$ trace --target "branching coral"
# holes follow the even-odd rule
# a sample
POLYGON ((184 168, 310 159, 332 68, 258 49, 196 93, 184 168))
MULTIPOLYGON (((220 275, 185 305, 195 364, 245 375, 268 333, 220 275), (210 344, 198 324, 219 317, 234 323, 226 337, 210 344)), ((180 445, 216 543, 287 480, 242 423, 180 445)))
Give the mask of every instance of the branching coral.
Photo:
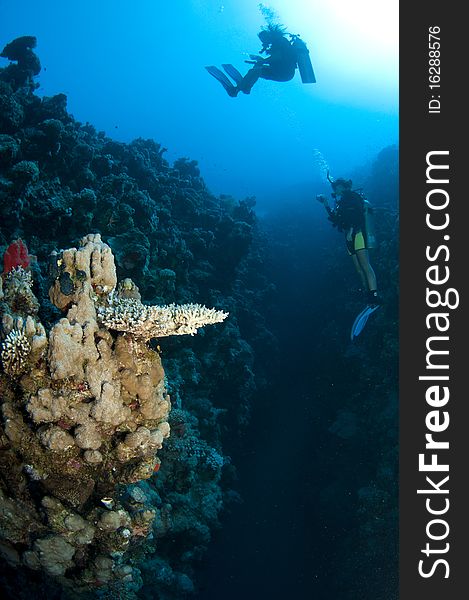
POLYGON ((34 361, 35 361, 41 356, 47 345, 47 337, 43 326, 39 323, 30 315, 25 319, 20 316, 13 317, 11 314, 4 314, 2 320, 2 330, 4 338, 0 346, 0 353, 1 361, 4 371, 12 377, 16 377, 26 371, 34 361))
POLYGON ((27 365, 27 359, 31 350, 30 344, 25 332, 13 329, 6 337, 1 346, 1 357, 3 369, 11 376, 16 376, 25 370, 27 365))
POLYGON ((142 304, 139 300, 118 298, 112 300, 108 306, 101 306, 97 309, 99 321, 108 328, 113 330, 130 333, 136 337, 147 340, 154 338, 176 335, 196 334, 198 329, 209 324, 220 323, 227 317, 228 313, 211 309, 199 304, 176 305, 172 304, 165 306, 149 306, 142 304))

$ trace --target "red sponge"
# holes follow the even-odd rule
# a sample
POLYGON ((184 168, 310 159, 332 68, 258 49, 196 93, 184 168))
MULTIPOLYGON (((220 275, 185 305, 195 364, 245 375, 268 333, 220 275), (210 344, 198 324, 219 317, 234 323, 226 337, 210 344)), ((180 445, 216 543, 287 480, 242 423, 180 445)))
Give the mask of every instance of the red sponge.
POLYGON ((4 273, 7 273, 16 267, 20 266, 26 269, 30 265, 31 259, 26 244, 20 239, 18 239, 13 241, 4 253, 4 273))

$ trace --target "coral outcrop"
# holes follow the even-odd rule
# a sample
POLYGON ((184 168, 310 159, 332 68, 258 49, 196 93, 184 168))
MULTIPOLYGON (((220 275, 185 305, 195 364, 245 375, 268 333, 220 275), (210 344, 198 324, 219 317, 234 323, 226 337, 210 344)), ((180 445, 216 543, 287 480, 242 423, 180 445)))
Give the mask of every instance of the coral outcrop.
POLYGON ((52 269, 54 280, 49 293, 51 301, 66 314, 47 332, 38 319, 39 305, 32 291, 32 274, 18 265, 4 276, 0 300, 1 334, 0 409, 0 553, 10 565, 40 571, 57 581, 66 593, 84 593, 97 587, 122 585, 128 590, 138 586, 139 571, 134 557, 143 539, 150 535, 156 512, 136 490, 131 500, 125 500, 124 486, 148 479, 160 468, 157 454, 170 434, 168 418, 171 406, 165 384, 160 355, 146 343, 156 333, 159 314, 164 315, 165 335, 196 332, 197 327, 223 320, 228 314, 203 307, 151 307, 151 328, 119 327, 122 305, 131 301, 144 316, 146 309, 139 299, 138 288, 128 279, 118 287, 113 253, 97 233, 83 237, 78 248, 72 248, 53 254, 52 269))
MULTIPOLYGON (((124 340, 129 343, 132 337, 117 329, 109 329, 99 317, 114 319, 116 315, 110 304, 128 304, 126 300, 144 301, 146 306, 188 306, 195 301, 231 312, 223 326, 204 328, 200 335, 171 335, 149 345, 160 354, 165 369, 165 387, 186 421, 179 426, 182 454, 168 446, 169 438, 158 452, 155 475, 131 486, 143 491, 147 502, 138 509, 152 511, 156 514, 147 537, 138 537, 152 561, 142 563, 143 595, 164 600, 178 599, 197 585, 197 565, 208 546, 211 531, 218 526, 218 518, 234 497, 235 469, 228 455, 244 443, 242 433, 249 421, 250 408, 263 364, 271 361, 274 341, 266 328, 262 311, 272 300, 272 288, 262 275, 263 251, 259 239, 253 198, 238 201, 227 195, 215 196, 207 189, 196 161, 184 158, 168 163, 164 147, 154 140, 138 138, 129 144, 115 141, 89 123, 78 122, 67 110, 67 95, 39 96, 34 93, 38 60, 28 62, 29 52, 34 53, 34 40, 18 41, 17 51, 25 50, 24 56, 9 53, 9 60, 19 63, 0 67, 0 252, 6 251, 13 239, 25 241, 37 257, 29 265, 32 287, 24 280, 22 302, 40 306, 28 314, 48 331, 46 358, 51 344, 62 349, 63 361, 49 364, 55 374, 68 373, 75 379, 92 368, 87 365, 94 360, 90 330, 80 327, 84 337, 80 340, 78 327, 60 322, 60 310, 69 311, 82 268, 73 269, 73 255, 53 251, 76 243, 89 232, 99 233, 112 250, 119 283, 112 298, 99 289, 92 290, 103 299, 97 321, 101 332, 108 331, 122 357, 124 340), (209 478, 203 457, 221 457, 209 478), (186 436, 197 450, 200 462, 184 450, 186 436), (84 364, 74 359, 80 348, 90 353, 84 364), (51 301, 49 295, 49 269, 56 281, 51 301), (188 489, 181 478, 192 481, 188 489), (72 268, 61 268, 70 259, 72 268), (255 357, 255 347, 263 348, 255 357)), ((138 386, 141 412, 150 420, 152 406, 144 398, 151 386, 151 373, 132 378, 133 364, 129 357, 122 370, 122 392, 131 395, 138 386)), ((73 437, 75 453, 82 443, 87 465, 100 464, 103 445, 95 448, 103 432, 74 428, 63 430, 73 437)), ((32 585, 36 594, 42 589, 34 578, 15 579, 15 568, 0 583, 29 598, 32 585)), ((8 377, 17 382, 22 381, 34 358, 27 350, 19 352, 20 373, 8 377)), ((11 323, 12 344, 21 343, 25 322, 11 323)), ((134 450, 148 433, 143 430, 128 439, 124 454, 134 450)), ((44 336, 32 333, 31 320, 25 333, 29 343, 44 336)), ((46 443, 65 443, 67 436, 47 436, 46 443)), ((137 505, 126 490, 118 502, 129 502, 137 511, 137 505)), ((49 400, 34 394, 34 411, 49 400)), ((5 281, 0 280, 8 295, 19 299, 5 281)), ((36 425, 50 431, 54 421, 36 425)), ((140 349, 144 340, 135 341, 140 349)), ((0 559, 0 568, 8 566, 0 559)))
POLYGON ((34 89, 33 77, 39 74, 41 67, 39 59, 33 50, 37 44, 37 39, 33 36, 21 36, 6 45, 0 54, 0 56, 14 62, 7 67, 8 76, 16 89, 25 85, 31 85, 34 89))

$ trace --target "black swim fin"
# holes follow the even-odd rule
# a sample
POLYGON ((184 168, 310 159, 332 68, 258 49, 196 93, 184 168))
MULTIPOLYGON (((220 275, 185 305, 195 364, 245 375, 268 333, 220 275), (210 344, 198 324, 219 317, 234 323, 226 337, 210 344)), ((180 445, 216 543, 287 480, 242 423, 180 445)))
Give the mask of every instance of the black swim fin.
POLYGON ((222 64, 223 69, 224 69, 229 76, 234 80, 237 85, 240 85, 243 80, 243 77, 241 73, 231 64, 222 64))
POLYGON ((205 66, 206 70, 216 79, 221 83, 224 88, 231 97, 235 97, 238 93, 238 89, 234 86, 225 74, 219 69, 215 66, 205 66))
POLYGON ((351 340, 353 341, 355 337, 357 337, 363 330, 365 326, 370 315, 374 313, 378 309, 380 305, 376 304, 377 305, 367 305, 357 316, 353 324, 351 332, 351 340))

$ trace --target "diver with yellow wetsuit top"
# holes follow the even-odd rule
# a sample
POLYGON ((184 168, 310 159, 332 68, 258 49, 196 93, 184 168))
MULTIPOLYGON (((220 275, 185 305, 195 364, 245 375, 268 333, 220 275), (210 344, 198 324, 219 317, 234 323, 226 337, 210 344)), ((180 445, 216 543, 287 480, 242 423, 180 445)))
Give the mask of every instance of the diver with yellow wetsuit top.
POLYGON ((352 181, 341 178, 334 181, 328 175, 333 191, 334 206, 331 207, 326 197, 321 194, 317 196, 317 200, 323 204, 334 227, 345 234, 346 247, 366 292, 366 298, 367 306, 358 316, 352 329, 352 339, 361 332, 369 315, 377 309, 381 302, 378 294, 376 276, 369 259, 369 249, 375 247, 375 240, 372 225, 372 214, 373 210, 370 204, 361 193, 352 189, 352 181))

